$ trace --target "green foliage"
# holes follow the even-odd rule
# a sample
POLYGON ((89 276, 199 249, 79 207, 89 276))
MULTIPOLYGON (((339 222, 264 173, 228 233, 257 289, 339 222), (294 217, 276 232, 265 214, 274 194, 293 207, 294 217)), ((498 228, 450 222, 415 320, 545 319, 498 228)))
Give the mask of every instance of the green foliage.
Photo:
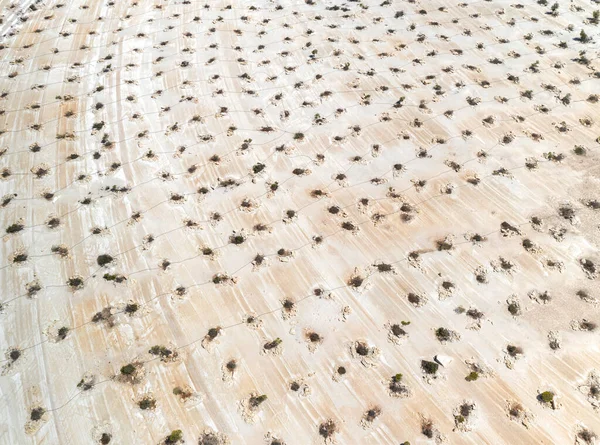
POLYGON ((517 303, 513 302, 510 302, 508 306, 508 310, 510 314, 515 315, 515 316, 519 314, 519 306, 517 303))
POLYGON ((579 38, 580 42, 585 43, 587 43, 592 40, 591 39, 584 30, 581 30, 580 33, 579 38))
POLYGON ((156 356, 159 356, 164 359, 168 358, 173 356, 173 351, 169 349, 164 346, 158 345, 156 345, 151 348, 150 347, 149 353, 156 356))
POLYGON ((156 408, 157 401, 152 397, 146 396, 138 402, 138 406, 143 410, 148 410, 156 408))
POLYGON ((107 254, 102 254, 97 257, 97 264, 102 267, 106 265, 111 263, 114 259, 113 257, 107 254))
POLYGON ((479 378, 479 374, 477 372, 473 371, 469 373, 469 374, 465 379, 470 382, 475 381, 479 378))
POLYGON ((130 315, 134 313, 139 309, 139 305, 135 303, 129 303, 131 304, 127 304, 124 310, 125 312, 126 313, 130 315))
POLYGON ((136 367, 132 364, 127 364, 120 369, 121 374, 124 375, 128 376, 133 374, 136 370, 136 367))
POLYGON ((58 338, 62 340, 65 339, 69 331, 69 328, 65 326, 62 327, 58 329, 58 338))
POLYGON ((431 361, 422 360, 421 363, 421 367, 425 373, 432 375, 436 374, 440 366, 436 363, 431 361))
POLYGON ((19 231, 23 230, 24 226, 23 224, 15 223, 16 224, 12 224, 6 228, 6 233, 10 234, 19 232, 19 231))
POLYGON ((268 350, 276 348, 276 347, 282 343, 282 341, 280 338, 276 338, 276 339, 272 341, 267 343, 264 345, 264 349, 268 350))
POLYGON ((166 442, 168 444, 174 444, 178 442, 183 439, 183 434, 181 430, 173 430, 169 436, 167 437, 166 442))
POLYGON ((39 407, 32 409, 32 410, 30 414, 30 420, 35 421, 37 421, 41 419, 45 412, 45 409, 40 407, 39 407))
POLYGON ((545 403, 552 403, 554 398, 554 393, 553 393, 550 391, 546 391, 540 394, 540 400, 545 403))
POLYGON ((184 389, 178 386, 173 389, 173 394, 180 397, 183 401, 193 396, 193 394, 190 390, 184 389))
POLYGON ((253 407, 257 407, 268 399, 267 395, 264 394, 259 396, 254 396, 250 398, 250 405, 253 407))
POLYGON ((450 331, 443 327, 441 327, 436 330, 436 335, 437 339, 441 342, 450 340, 452 335, 450 331))

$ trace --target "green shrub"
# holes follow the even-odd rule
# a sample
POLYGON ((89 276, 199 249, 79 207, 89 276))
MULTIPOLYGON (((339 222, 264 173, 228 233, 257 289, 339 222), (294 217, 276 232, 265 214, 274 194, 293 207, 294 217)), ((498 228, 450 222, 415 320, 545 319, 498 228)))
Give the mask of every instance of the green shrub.
POLYGON ((422 368, 424 372, 431 375, 436 374, 439 368, 438 364, 434 362, 425 360, 421 360, 421 368, 422 368))
POLYGON ((553 393, 550 391, 546 391, 542 393, 539 395, 541 401, 545 403, 552 403, 554 398, 554 393, 553 393))
POLYGON ((124 312, 130 315, 134 313, 139 309, 139 305, 135 303, 129 303, 131 304, 127 304, 124 310, 124 312))
POLYGON ((254 396, 250 398, 250 405, 253 407, 257 407, 265 401, 267 400, 268 396, 264 394, 259 396, 254 396))
POLYGON ((436 335, 437 339, 441 342, 448 341, 450 340, 452 336, 451 331, 443 327, 441 327, 436 330, 436 335))
POLYGON ((24 225, 23 224, 15 223, 6 228, 6 233, 10 234, 15 233, 16 233, 24 229, 24 225))
POLYGON ((166 442, 168 444, 174 444, 178 442, 183 439, 183 434, 181 430, 175 430, 171 432, 171 434, 167 437, 166 442))
POLYGON ((477 372, 473 371, 469 373, 469 374, 465 379, 470 382, 472 381, 476 381, 478 379, 479 375, 477 372))
POLYGON ((69 331, 69 328, 65 326, 62 327, 58 329, 58 337, 60 340, 64 340, 66 337, 69 331))
POLYGON ((143 410, 148 410, 153 409, 155 408, 157 403, 155 399, 149 396, 147 396, 143 398, 138 402, 138 406, 143 410))
POLYGON ((30 419, 33 421, 37 421, 41 419, 45 412, 45 409, 40 407, 39 407, 32 409, 32 410, 30 414, 30 419))
POLYGON ((97 257, 97 264, 102 267, 106 265, 111 263, 114 259, 113 257, 107 254, 103 254, 97 257))
POLYGON ((591 39, 583 29, 582 31, 581 29, 579 38, 580 42, 584 43, 588 43, 591 39))
POLYGON ((120 369, 121 374, 124 375, 128 376, 133 374, 136 370, 136 367, 132 364, 127 364, 120 369))
POLYGON ((264 349, 267 350, 273 349, 275 348, 282 343, 282 340, 280 338, 276 338, 276 339, 272 341, 267 343, 264 345, 264 349))

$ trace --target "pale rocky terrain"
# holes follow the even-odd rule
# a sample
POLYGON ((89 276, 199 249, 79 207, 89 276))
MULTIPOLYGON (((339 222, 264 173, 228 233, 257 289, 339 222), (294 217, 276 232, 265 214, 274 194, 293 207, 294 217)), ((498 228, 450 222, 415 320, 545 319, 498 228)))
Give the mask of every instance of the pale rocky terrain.
POLYGON ((599 5, 592 2, 425 1, 217 0, 212 1, 0 0, 0 230, 4 231, 0 260, 1 306, 0 445, 9 444, 360 444, 594 444, 600 434, 600 250, 600 61, 599 5))

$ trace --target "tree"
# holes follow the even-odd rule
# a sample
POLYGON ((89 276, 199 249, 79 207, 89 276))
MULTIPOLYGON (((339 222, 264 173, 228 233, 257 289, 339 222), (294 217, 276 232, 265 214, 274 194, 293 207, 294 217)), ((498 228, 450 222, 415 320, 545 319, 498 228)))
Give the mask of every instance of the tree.
POLYGON ((169 436, 167 437, 166 442, 168 444, 175 444, 181 440, 182 440, 183 436, 183 434, 181 430, 173 430, 169 436))
POLYGON ((127 364, 120 369, 121 374, 126 375, 130 375, 134 373, 136 369, 136 367, 132 364, 127 364))
POLYGON ((549 403, 553 402, 554 396, 554 394, 550 391, 545 391, 540 394, 540 400, 545 403, 549 403))
POLYGON ((258 396, 252 396, 250 399, 250 405, 255 408, 262 404, 262 403, 268 399, 267 395, 263 395, 265 394, 258 396))
POLYGON ((581 30, 580 33, 579 38, 580 42, 585 43, 587 43, 591 41, 591 39, 584 30, 581 30))
POLYGON ((476 371, 473 371, 469 373, 469 374, 465 379, 470 382, 474 381, 478 379, 479 375, 476 371))

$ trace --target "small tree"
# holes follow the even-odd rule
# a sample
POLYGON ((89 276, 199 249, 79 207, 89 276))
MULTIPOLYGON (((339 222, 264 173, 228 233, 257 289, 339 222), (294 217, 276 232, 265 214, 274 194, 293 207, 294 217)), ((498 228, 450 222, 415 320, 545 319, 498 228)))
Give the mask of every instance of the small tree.
POLYGON ((250 405, 255 408, 256 408, 261 405, 261 404, 267 400, 267 395, 263 394, 264 395, 256 396, 252 396, 250 399, 250 405))
POLYGON ((143 397, 138 403, 139 408, 143 410, 152 410, 156 408, 156 404, 157 404, 156 400, 152 397, 148 396, 143 397))
POLYGON ((166 440, 166 444, 175 444, 183 439, 183 434, 181 430, 173 430, 166 440))
POLYGON ((432 375, 436 374, 439 368, 438 364, 434 362, 423 360, 421 362, 421 367, 425 373, 432 375))
POLYGON ((125 306, 124 311, 126 313, 129 315, 131 315, 135 313, 139 308, 139 305, 136 303, 130 303, 125 306))
POLYGON ((474 381, 478 379, 479 375, 477 372, 473 371, 469 373, 469 375, 464 379, 469 382, 470 382, 474 381))
POLYGON ((591 41, 591 39, 584 30, 581 30, 580 33, 579 38, 580 42, 585 43, 587 43, 591 41))
POLYGON ((133 374, 135 372, 136 368, 133 364, 127 364, 120 369, 121 374, 124 375, 128 376, 133 374))
POLYGON ((32 409, 32 410, 30 414, 30 418, 32 421, 36 421, 40 420, 45 413, 46 412, 44 408, 40 407, 39 407, 32 409))
POLYGON ((57 335, 60 340, 64 340, 66 337, 69 331, 69 328, 65 326, 64 326, 60 328, 59 329, 57 335))
POLYGON ((270 342, 268 342, 263 346, 265 350, 269 350, 274 349, 282 343, 282 341, 280 338, 276 338, 276 339, 270 342))
POLYGON ((106 265, 111 263, 114 259, 111 255, 106 254, 102 254, 97 257, 97 264, 102 267, 106 265))
POLYGON ((545 403, 549 404, 553 402, 554 397, 554 393, 553 393, 550 391, 544 391, 546 392, 542 392, 539 397, 542 402, 545 403))

